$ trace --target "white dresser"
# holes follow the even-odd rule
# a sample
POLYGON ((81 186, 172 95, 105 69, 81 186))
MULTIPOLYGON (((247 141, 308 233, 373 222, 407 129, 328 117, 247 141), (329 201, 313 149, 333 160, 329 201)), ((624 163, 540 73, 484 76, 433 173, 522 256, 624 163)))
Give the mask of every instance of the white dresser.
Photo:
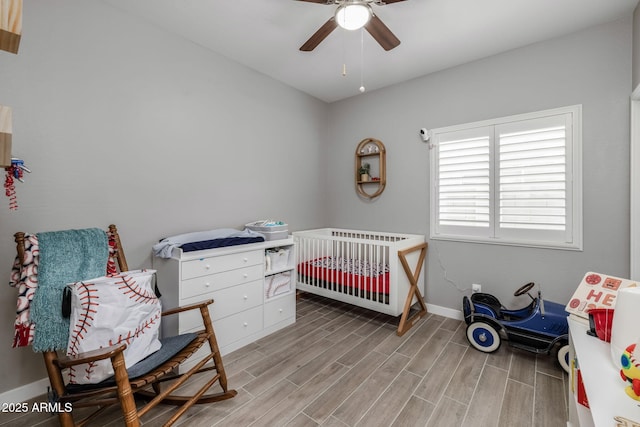
MULTIPOLYGON (((157 270, 157 278, 164 310, 213 298, 214 302, 210 307, 210 312, 221 353, 226 354, 295 322, 295 246, 292 238, 191 252, 175 249, 169 259, 153 257, 153 268, 157 270)), ((193 311, 163 318, 161 329, 163 335, 168 336, 200 329, 202 324, 199 312, 193 311)), ((192 364, 199 359, 196 352, 192 364)))

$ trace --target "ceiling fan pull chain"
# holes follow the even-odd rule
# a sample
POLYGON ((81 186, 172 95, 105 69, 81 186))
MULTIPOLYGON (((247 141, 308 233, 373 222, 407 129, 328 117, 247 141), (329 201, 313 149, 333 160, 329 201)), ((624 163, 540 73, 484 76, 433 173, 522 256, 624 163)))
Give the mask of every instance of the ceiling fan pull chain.
POLYGON ((364 83, 364 33, 364 28, 361 28, 361 58, 361 70, 360 81, 361 85, 359 89, 359 90, 362 94, 365 90, 364 83))
POLYGON ((343 34, 341 38, 342 40, 342 53, 343 59, 342 72, 342 76, 346 78, 347 73, 346 64, 346 41, 345 43, 346 36, 343 31, 343 34))

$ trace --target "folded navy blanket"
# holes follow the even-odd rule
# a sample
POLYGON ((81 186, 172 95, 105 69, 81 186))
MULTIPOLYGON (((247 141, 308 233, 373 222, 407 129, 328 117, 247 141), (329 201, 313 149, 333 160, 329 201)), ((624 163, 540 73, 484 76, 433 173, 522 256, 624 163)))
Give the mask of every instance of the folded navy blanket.
POLYGON ((180 248, 185 252, 197 251, 202 250, 223 247, 239 245, 252 243, 263 242, 265 238, 257 236, 255 237, 238 237, 222 238, 182 244, 180 248))
POLYGON ((261 242, 265 240, 264 235, 260 233, 247 229, 242 231, 234 229, 218 229, 208 231, 189 233, 170 237, 163 239, 157 244, 153 246, 153 251, 155 256, 163 258, 170 258, 174 248, 181 248, 184 252, 227 246, 250 243, 261 242))

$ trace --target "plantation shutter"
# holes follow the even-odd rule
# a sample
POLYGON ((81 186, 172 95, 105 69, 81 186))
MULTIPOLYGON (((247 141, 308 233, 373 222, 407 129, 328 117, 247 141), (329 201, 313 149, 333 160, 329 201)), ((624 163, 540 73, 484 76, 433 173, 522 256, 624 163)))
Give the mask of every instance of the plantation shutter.
POLYGON ((571 139, 571 127, 570 114, 566 114, 509 123, 496 126, 498 160, 497 164, 498 184, 498 220, 497 235, 526 238, 549 239, 568 241, 570 235, 567 220, 571 190, 570 186, 571 166, 567 141, 571 139))
POLYGON ((438 194, 438 223, 439 229, 454 233, 461 232, 458 227, 470 227, 476 229, 463 232, 473 234, 486 235, 491 227, 491 160, 492 128, 488 127, 452 132, 441 136, 437 142, 438 154, 437 176, 438 194))

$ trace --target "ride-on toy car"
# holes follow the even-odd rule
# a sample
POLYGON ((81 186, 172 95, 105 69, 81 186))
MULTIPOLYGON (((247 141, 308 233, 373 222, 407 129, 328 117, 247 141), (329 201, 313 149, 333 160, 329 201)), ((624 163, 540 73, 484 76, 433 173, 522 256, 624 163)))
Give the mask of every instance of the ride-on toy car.
POLYGON ((512 347, 519 348, 539 354, 553 354, 563 369, 569 373, 569 355, 567 314, 563 305, 549 301, 544 301, 539 290, 536 299, 528 292, 536 285, 531 282, 524 285, 514 292, 514 296, 528 295, 532 300, 528 306, 515 310, 506 309, 495 296, 485 293, 476 293, 463 297, 463 311, 465 322, 467 323, 466 336, 470 344, 476 349, 486 353, 491 353, 498 350, 504 338, 512 347))

